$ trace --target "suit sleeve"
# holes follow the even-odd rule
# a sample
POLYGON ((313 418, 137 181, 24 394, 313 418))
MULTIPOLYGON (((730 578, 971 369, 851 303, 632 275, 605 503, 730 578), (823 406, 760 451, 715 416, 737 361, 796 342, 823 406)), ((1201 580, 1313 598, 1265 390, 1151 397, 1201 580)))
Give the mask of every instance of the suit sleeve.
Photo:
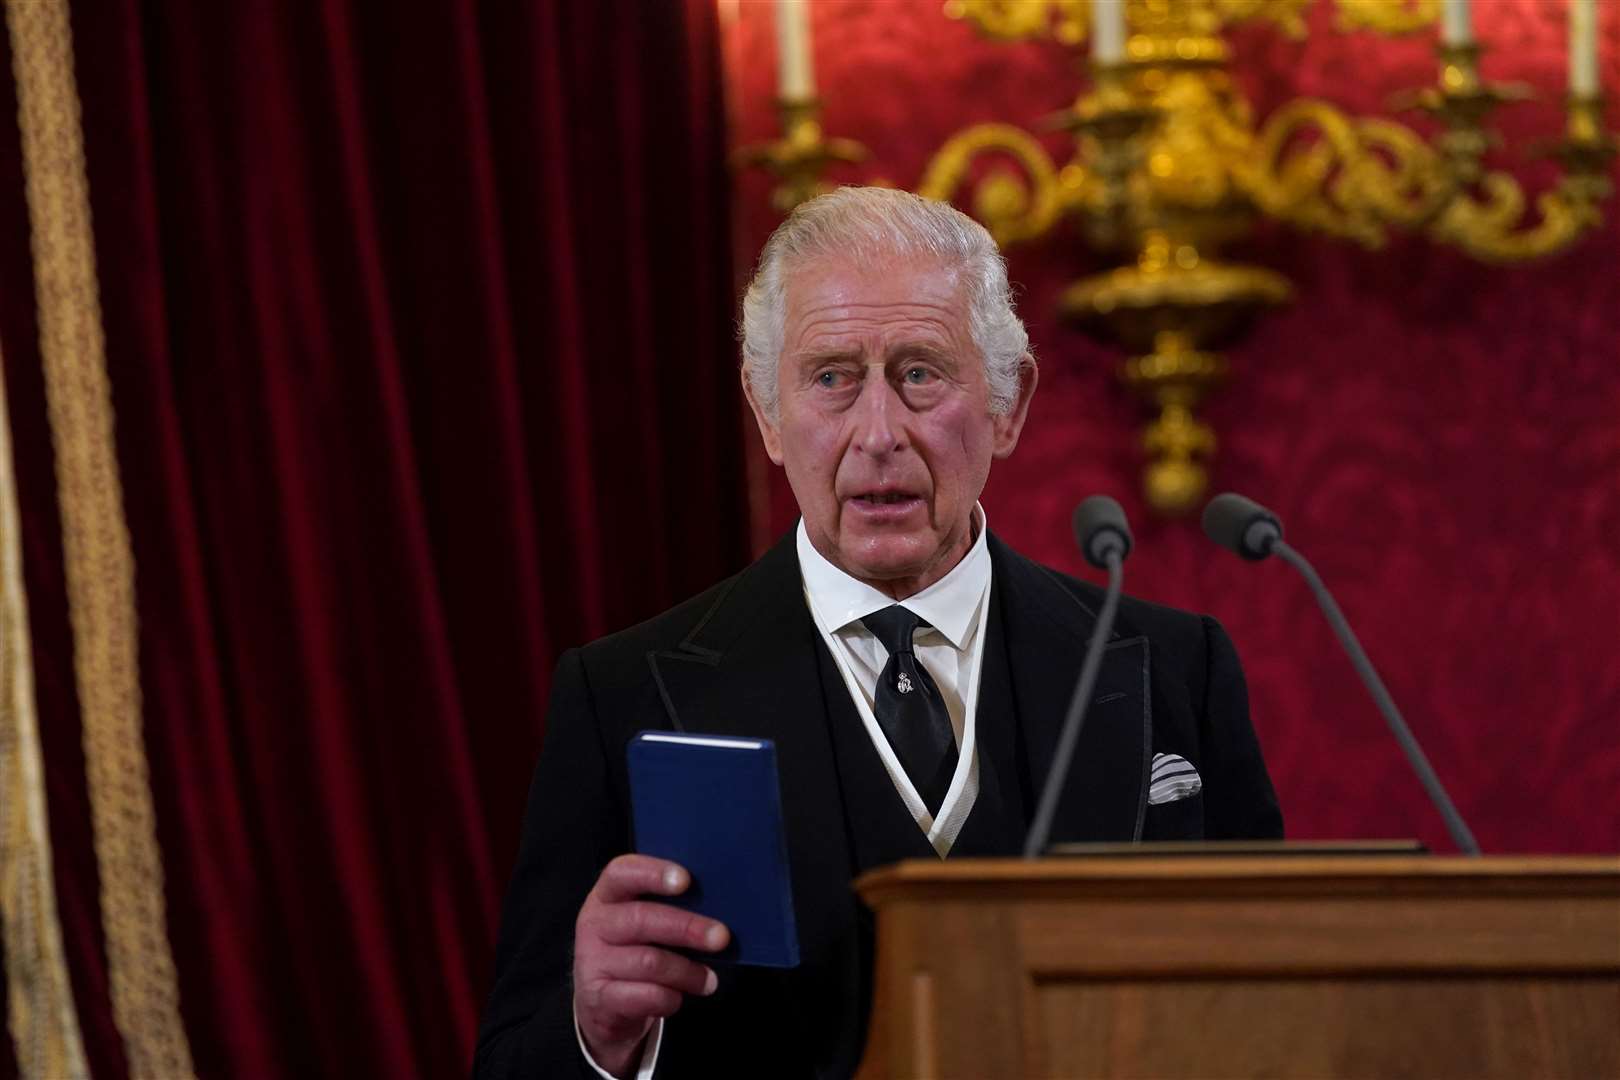
POLYGON ((574 926, 581 905, 607 861, 627 849, 628 828, 622 808, 612 794, 604 750, 583 663, 577 649, 564 654, 556 671, 543 746, 529 793, 518 860, 503 907, 493 987, 480 1028, 473 1073, 477 1080, 511 1080, 544 1076, 594 1080, 597 1075, 582 1056, 573 1020, 571 975, 574 926))
POLYGON ((1246 682, 1233 644, 1216 619, 1202 616, 1206 654, 1205 704, 1200 718, 1205 836, 1209 839, 1270 839, 1283 837, 1283 819, 1249 714, 1246 682))

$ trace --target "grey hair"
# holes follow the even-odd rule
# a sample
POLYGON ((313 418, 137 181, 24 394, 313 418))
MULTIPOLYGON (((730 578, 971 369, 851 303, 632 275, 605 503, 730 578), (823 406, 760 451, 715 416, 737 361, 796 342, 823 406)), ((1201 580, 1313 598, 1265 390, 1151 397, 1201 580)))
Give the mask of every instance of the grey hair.
POLYGON ((932 256, 961 271, 967 290, 969 328, 985 364, 991 412, 1009 414, 1018 401, 1020 369, 1030 354, 1027 331, 1014 309, 1005 263, 991 235, 982 225, 950 205, 896 189, 869 187, 843 187, 800 204, 769 237, 744 296, 739 334, 744 372, 756 402, 772 421, 779 417, 778 365, 784 342, 787 279, 793 270, 816 258, 834 256, 866 263, 880 256, 932 256))

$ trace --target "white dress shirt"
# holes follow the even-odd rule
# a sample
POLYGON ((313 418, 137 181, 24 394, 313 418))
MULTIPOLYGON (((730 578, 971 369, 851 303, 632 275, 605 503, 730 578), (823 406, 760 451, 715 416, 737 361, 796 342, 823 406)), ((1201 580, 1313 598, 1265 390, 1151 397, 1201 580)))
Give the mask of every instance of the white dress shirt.
MULTIPOLYGON (((948 853, 974 805, 978 789, 978 764, 975 739, 978 693, 992 575, 987 546, 987 519, 982 508, 976 505, 976 537, 966 556, 939 581, 899 603, 929 623, 932 629, 917 631, 913 654, 935 681, 945 702, 958 746, 958 767, 936 817, 929 812, 875 718, 874 704, 877 682, 888 659, 887 649, 860 620, 895 603, 891 597, 841 571, 813 548, 802 520, 797 529, 797 548, 806 599, 813 618, 838 667, 867 732, 902 802, 941 858, 948 853)), ((658 1019, 648 1033, 635 1080, 652 1080, 665 1021, 658 1019)), ((615 1080, 590 1057, 575 1016, 576 1036, 588 1063, 601 1077, 615 1080)))
POLYGON ((938 686, 950 717, 959 750, 957 770, 936 816, 929 813, 874 715, 877 681, 888 659, 887 649, 860 620, 895 603, 891 597, 841 571, 813 548, 801 519, 796 539, 806 598, 813 617, 841 673, 852 700, 901 800, 940 857, 947 854, 972 808, 979 788, 976 737, 977 700, 991 583, 991 567, 987 544, 987 522, 982 507, 975 507, 977 535, 968 553, 942 579, 899 603, 932 626, 917 633, 913 653, 938 686))
MULTIPOLYGON (((642 1055, 634 1076, 635 1080, 652 1080, 664 1027, 664 1018, 657 1018, 644 1041, 642 1055)), ((581 1051, 587 1062, 596 1073, 605 1080, 619 1080, 598 1064, 586 1046, 579 1026, 576 1007, 574 1018, 576 1035, 581 1051)))

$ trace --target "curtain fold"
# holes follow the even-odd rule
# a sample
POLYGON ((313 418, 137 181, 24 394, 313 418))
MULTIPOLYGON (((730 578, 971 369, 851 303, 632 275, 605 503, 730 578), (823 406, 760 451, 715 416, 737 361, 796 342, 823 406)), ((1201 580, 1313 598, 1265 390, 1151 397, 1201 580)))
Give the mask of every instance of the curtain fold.
MULTIPOLYGON (((75 9, 73 29, 119 461, 136 567, 146 738, 183 1016, 200 1075, 458 1075, 465 1071, 555 659, 560 650, 657 612, 743 565, 747 556, 715 12, 708 1, 396 7, 341 0, 305 5, 119 0, 75 9)), ((33 315, 9 277, 0 299, 34 640, 43 682, 64 670, 59 541, 36 389, 33 315)), ((41 734, 49 781, 64 932, 95 1075, 124 1074, 123 1051, 109 1023, 82 775, 70 738, 41 734)), ((72 686, 40 686, 41 717, 77 724, 72 686)), ((0 249, 27 248, 5 189, 0 249)))

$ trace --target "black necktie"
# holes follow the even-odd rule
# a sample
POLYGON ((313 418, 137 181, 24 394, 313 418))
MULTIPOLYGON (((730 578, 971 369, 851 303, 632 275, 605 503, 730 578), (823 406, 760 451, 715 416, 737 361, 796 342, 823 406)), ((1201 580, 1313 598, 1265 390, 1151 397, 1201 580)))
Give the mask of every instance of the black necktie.
POLYGON ((954 775, 959 758, 950 717, 938 687, 913 654, 913 636, 918 628, 931 628, 915 614, 902 606, 894 605, 866 616, 862 622, 884 645, 890 655, 876 686, 874 713, 891 746, 930 813, 936 816, 954 775))

